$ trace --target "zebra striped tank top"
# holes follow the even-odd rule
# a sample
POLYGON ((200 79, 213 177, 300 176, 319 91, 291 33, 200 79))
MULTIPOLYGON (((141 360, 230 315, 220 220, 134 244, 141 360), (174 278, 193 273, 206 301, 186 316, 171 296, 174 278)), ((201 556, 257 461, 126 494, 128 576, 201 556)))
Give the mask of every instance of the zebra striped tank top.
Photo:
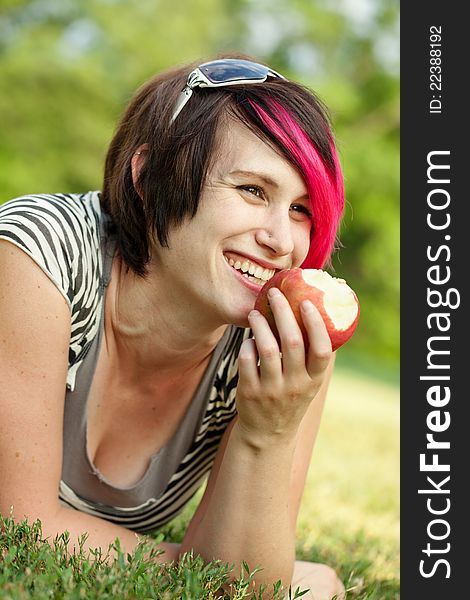
POLYGON ((62 476, 58 492, 60 501, 66 505, 142 533, 158 529, 177 515, 202 484, 211 468, 223 434, 236 413, 237 358, 241 343, 251 331, 230 326, 220 341, 186 414, 172 440, 151 459, 147 472, 137 484, 128 488, 114 488, 91 463, 86 451, 86 400, 98 354, 103 325, 104 290, 108 283, 114 244, 109 232, 110 218, 101 209, 99 191, 82 194, 31 195, 12 200, 0 206, 0 237, 18 246, 32 258, 53 282, 64 297, 70 309, 71 321, 68 374, 64 394, 64 435, 62 476))

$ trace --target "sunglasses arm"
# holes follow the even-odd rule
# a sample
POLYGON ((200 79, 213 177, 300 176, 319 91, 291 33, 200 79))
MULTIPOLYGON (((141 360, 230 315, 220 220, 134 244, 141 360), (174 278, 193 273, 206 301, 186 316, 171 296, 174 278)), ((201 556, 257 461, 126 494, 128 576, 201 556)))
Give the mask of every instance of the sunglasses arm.
POLYGON ((186 86, 179 96, 176 103, 174 113, 170 122, 173 123, 183 108, 189 100, 193 92, 192 88, 186 86))

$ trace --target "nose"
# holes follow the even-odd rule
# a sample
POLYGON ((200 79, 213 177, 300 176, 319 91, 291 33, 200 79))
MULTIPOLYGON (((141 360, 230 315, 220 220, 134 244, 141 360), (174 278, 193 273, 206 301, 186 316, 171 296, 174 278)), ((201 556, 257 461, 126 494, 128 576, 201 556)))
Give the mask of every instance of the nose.
POLYGON ((257 230, 256 239, 259 244, 269 248, 271 252, 278 256, 284 256, 292 254, 295 248, 292 227, 292 222, 288 214, 286 215, 276 212, 261 228, 257 230))

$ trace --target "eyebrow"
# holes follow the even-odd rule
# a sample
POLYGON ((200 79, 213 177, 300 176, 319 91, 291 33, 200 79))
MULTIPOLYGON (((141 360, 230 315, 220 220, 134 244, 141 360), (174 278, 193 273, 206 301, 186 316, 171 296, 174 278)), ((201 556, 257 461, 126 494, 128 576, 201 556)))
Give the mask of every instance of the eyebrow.
POLYGON ((267 184, 273 187, 278 188, 279 184, 273 179, 268 175, 258 172, 246 170, 235 170, 230 172, 229 171, 229 175, 235 175, 247 177, 255 177, 262 180, 267 184))

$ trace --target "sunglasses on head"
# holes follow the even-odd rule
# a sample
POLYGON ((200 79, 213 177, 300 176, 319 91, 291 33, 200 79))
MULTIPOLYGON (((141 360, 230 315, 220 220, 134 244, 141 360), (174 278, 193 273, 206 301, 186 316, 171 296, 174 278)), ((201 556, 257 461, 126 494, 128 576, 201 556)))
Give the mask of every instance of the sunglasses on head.
POLYGON ((240 84, 262 83, 269 77, 285 79, 282 75, 264 65, 246 60, 238 59, 220 59, 202 64, 192 71, 188 76, 186 86, 180 94, 176 103, 171 122, 174 122, 177 117, 192 95, 194 87, 205 87, 214 88, 240 84))

